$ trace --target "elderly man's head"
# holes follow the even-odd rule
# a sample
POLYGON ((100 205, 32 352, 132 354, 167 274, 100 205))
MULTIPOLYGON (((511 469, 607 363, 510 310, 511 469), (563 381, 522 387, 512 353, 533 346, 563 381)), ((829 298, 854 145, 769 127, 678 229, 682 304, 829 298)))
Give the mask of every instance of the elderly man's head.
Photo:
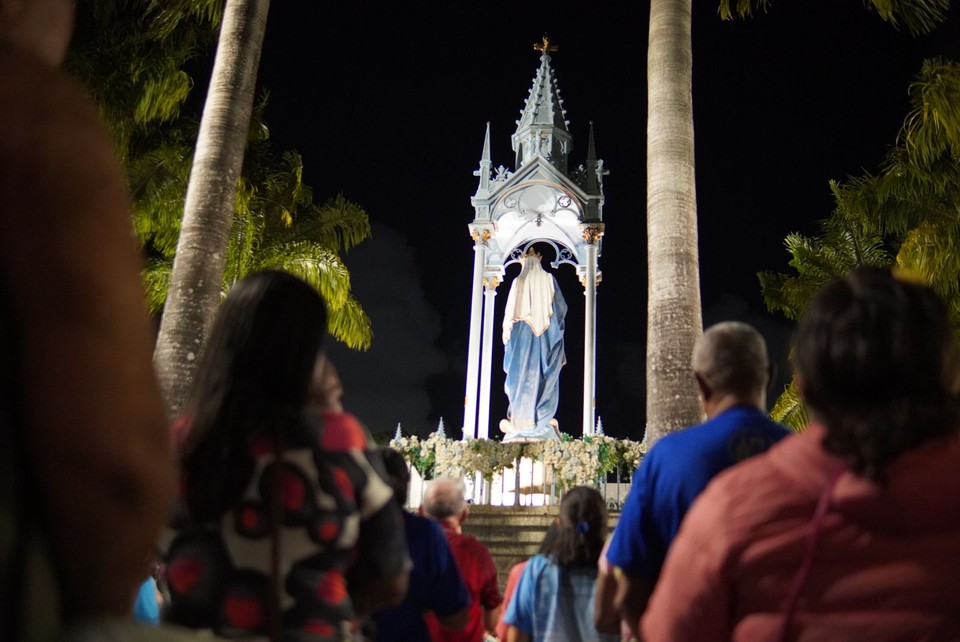
POLYGON ((462 480, 442 477, 433 481, 428 485, 422 501, 423 512, 428 516, 438 521, 454 521, 458 523, 466 517, 467 505, 465 498, 465 488, 462 480))
POLYGON ((766 397, 766 389, 771 377, 770 363, 764 338, 751 326, 742 322, 729 321, 710 326, 696 342, 693 353, 692 365, 703 395, 705 408, 710 416, 710 399, 723 398, 764 408, 766 397))

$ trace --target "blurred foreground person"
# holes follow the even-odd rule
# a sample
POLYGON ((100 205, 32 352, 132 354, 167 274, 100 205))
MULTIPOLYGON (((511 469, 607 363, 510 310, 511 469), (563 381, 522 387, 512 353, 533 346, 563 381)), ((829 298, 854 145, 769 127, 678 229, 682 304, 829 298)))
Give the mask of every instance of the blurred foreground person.
POLYGON ((812 419, 807 431, 782 441, 766 452, 717 477, 691 508, 670 551, 641 628, 646 640, 831 641, 956 640, 960 629, 960 442, 958 435, 960 355, 946 307, 929 288, 898 280, 880 270, 862 270, 827 285, 811 302, 797 329, 795 359, 797 383, 812 419))
POLYGON ((73 0, 0 0, 0 361, 0 638, 43 641, 57 635, 63 626, 108 617, 128 618, 137 588, 149 572, 147 560, 165 519, 173 478, 163 406, 152 368, 152 336, 139 276, 142 266, 130 220, 131 205, 124 175, 97 109, 80 86, 57 69, 65 54, 72 27, 73 0))
POLYGON ((202 354, 185 421, 182 463, 183 514, 167 550, 166 577, 170 600, 162 615, 163 621, 208 630, 226 638, 250 635, 269 636, 274 642, 306 640, 313 642, 352 640, 359 635, 356 616, 403 599, 409 562, 400 511, 384 478, 379 457, 370 450, 364 427, 339 408, 340 383, 331 364, 319 362, 327 315, 321 297, 302 280, 281 272, 260 272, 247 277, 234 286, 220 308, 202 354))
MULTIPOLYGON (((404 526, 412 564, 407 595, 402 604, 377 611, 374 615, 377 642, 430 642, 430 637, 424 615, 427 611, 433 613, 444 628, 456 631, 462 630, 466 624, 472 599, 459 570, 443 531, 437 523, 428 518, 403 511, 404 526)), ((400 452, 384 447, 381 451, 388 478, 393 488, 395 501, 402 507, 406 504, 410 474, 406 462, 400 452)))
POLYGON ((463 534, 461 528, 469 513, 463 480, 441 477, 430 482, 424 494, 421 512, 437 522, 443 529, 461 574, 471 594, 471 601, 467 623, 462 630, 454 631, 444 628, 433 614, 426 615, 431 637, 434 642, 481 642, 487 633, 493 633, 499 614, 502 599, 499 592, 497 571, 492 557, 486 546, 471 535, 463 534))
POLYGON ((503 620, 508 626, 507 642, 615 642, 619 637, 598 632, 594 626, 594 594, 599 556, 605 543, 607 528, 607 512, 603 498, 596 489, 580 485, 563 494, 555 537, 543 546, 543 552, 531 558, 524 569, 503 620))

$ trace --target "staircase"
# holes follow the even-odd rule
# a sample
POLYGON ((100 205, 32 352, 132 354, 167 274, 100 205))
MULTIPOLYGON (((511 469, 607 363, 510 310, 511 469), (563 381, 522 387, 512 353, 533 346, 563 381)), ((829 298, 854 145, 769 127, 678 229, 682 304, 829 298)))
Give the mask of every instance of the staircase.
MULTIPOLYGON (((515 564, 535 555, 549 526, 559 515, 559 506, 525 507, 504 507, 473 505, 470 509, 469 517, 462 527, 463 532, 474 536, 489 548, 498 572, 498 583, 502 593, 510 568, 515 564)), ((611 532, 615 525, 619 514, 611 512, 608 525, 611 532)))

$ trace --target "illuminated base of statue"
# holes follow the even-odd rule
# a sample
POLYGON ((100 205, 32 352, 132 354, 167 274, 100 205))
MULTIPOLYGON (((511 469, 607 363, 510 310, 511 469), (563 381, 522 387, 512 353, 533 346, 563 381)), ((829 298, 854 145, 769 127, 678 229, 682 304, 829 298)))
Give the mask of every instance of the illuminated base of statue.
POLYGON ((500 425, 500 429, 505 436, 501 443, 525 443, 542 441, 547 440, 559 440, 560 436, 557 419, 552 418, 545 425, 537 426, 533 426, 527 429, 517 429, 510 420, 506 419, 501 420, 500 425))

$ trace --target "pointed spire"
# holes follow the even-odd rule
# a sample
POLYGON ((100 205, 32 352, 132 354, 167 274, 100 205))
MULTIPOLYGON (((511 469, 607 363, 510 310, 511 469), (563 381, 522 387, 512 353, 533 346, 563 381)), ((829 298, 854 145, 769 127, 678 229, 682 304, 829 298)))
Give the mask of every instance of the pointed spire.
POLYGON ((599 183, 597 171, 597 161, 595 147, 595 142, 593 122, 590 120, 589 127, 588 147, 586 163, 587 167, 587 193, 592 194, 597 193, 599 183))
POLYGON ((602 419, 598 416, 594 435, 601 436, 605 435, 603 428, 602 419))
POLYGON ((490 123, 491 122, 487 121, 483 148, 482 152, 481 165, 482 167, 485 163, 488 167, 491 163, 490 144, 490 123))
POLYGON ((401 424, 399 421, 396 428, 395 436, 394 434, 394 440, 398 440, 402 439, 401 424))
POLYGON ((489 195, 489 188, 491 173, 492 162, 490 152, 490 122, 488 121, 486 125, 486 129, 481 159, 479 165, 479 169, 474 172, 474 175, 479 177, 479 182, 477 192, 475 196, 482 197, 489 195))
POLYGON ((439 421, 438 426, 436 432, 439 436, 444 437, 446 436, 443 418, 441 417, 439 421))
POLYGON ((517 152, 517 168, 539 155, 550 160, 552 164, 565 172, 572 139, 568 129, 568 122, 565 118, 566 114, 552 67, 549 52, 558 51, 557 45, 551 44, 548 37, 544 36, 541 42, 534 45, 534 49, 541 52, 540 64, 520 118, 517 122, 518 127, 512 138, 513 149, 517 152))

